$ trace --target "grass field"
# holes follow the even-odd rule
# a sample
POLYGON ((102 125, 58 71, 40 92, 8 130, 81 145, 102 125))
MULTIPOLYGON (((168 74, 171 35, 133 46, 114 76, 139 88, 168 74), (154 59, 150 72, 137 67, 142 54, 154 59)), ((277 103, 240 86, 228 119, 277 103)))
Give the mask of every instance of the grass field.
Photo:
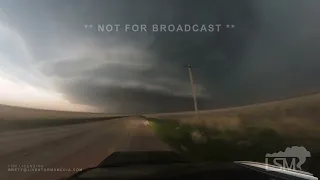
POLYGON ((171 146, 175 150, 179 152, 183 155, 193 160, 209 160, 220 161, 251 160, 264 162, 266 153, 273 153, 283 151, 288 147, 297 146, 304 146, 312 155, 302 167, 309 172, 320 173, 320 167, 320 94, 313 95, 274 102, 234 108, 200 112, 197 120, 192 112, 162 114, 151 114, 142 116, 148 120, 151 127, 160 138, 171 146))
POLYGON ((4 105, 0 105, 0 132, 14 130, 28 129, 46 127, 66 125, 77 124, 105 120, 123 116, 125 115, 115 114, 91 113, 59 111, 43 110, 26 108, 9 106, 4 105))
MULTIPOLYGON (((253 105, 233 108, 207 111, 200 111, 197 119, 192 112, 187 112, 160 114, 146 114, 142 117, 148 120, 150 126, 156 134, 174 150, 180 153, 191 160, 198 161, 208 160, 219 161, 251 160, 264 162, 265 154, 283 151, 288 147, 295 146, 304 146, 312 155, 302 167, 305 170, 316 174, 320 173, 320 94, 317 94, 274 102, 253 105)), ((124 116, 116 114, 85 113, 39 110, 6 106, 0 105, 0 132, 9 130, 35 128, 89 122, 124 116)))

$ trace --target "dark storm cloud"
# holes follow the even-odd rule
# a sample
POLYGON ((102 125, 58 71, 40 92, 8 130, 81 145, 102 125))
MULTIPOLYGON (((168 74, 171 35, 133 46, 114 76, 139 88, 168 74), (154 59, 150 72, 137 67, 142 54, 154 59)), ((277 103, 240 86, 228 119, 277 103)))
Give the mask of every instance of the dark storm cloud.
MULTIPOLYGON (((102 110, 109 112, 113 112, 121 110, 129 113, 140 112, 154 112, 165 111, 163 112, 181 111, 193 108, 193 103, 192 99, 187 96, 176 95, 172 93, 161 90, 153 89, 148 89, 143 86, 130 87, 126 87, 119 85, 112 84, 108 85, 100 85, 94 82, 86 80, 79 80, 74 82, 69 82, 68 85, 65 85, 65 92, 69 94, 69 98, 74 102, 84 103, 88 105, 92 105, 102 107, 102 110), (106 102, 108 102, 108 106, 106 106, 106 102)), ((208 107, 208 103, 211 103, 207 99, 200 97, 199 99, 201 103, 198 105, 201 107, 208 107)))
POLYGON ((107 111, 130 112, 149 112, 191 110, 192 106, 191 91, 187 71, 183 66, 187 64, 193 65, 199 96, 199 108, 204 109, 245 104, 285 97, 312 90, 320 90, 320 50, 320 24, 318 20, 320 4, 318 0, 300 1, 265 1, 253 0, 239 1, 235 0, 219 1, 149 1, 145 0, 129 1, 104 1, 100 0, 88 1, 69 1, 49 1, 7 2, 5 8, 11 23, 26 41, 33 57, 38 61, 37 65, 44 75, 53 78, 52 83, 72 102, 95 106, 107 111), (220 32, 166 32, 133 32, 103 33, 84 28, 83 24, 148 24, 219 24, 235 24, 236 29, 221 28, 220 32))

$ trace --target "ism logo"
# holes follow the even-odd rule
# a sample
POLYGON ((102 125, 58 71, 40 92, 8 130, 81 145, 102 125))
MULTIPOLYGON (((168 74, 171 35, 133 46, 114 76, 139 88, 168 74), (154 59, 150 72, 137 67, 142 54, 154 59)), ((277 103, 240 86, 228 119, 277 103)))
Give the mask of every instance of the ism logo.
POLYGON ((273 154, 267 153, 265 156, 265 163, 268 164, 272 164, 278 166, 278 167, 287 169, 288 168, 295 170, 302 170, 301 167, 306 161, 307 157, 311 157, 311 154, 305 147, 301 146, 294 146, 286 148, 284 152, 281 151, 276 153, 271 153, 273 154))

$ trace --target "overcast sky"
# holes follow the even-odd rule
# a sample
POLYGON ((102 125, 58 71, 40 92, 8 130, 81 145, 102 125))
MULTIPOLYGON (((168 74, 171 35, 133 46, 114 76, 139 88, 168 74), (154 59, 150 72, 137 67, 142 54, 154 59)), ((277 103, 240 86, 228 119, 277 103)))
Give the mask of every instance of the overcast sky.
POLYGON ((320 90, 320 0, 314 0, 263 0, 240 0, 201 1, 175 0, 171 1, 139 0, 91 0, 30 0, 26 1, 0 0, 0 104, 6 104, 38 108, 83 111, 126 112, 163 112, 192 110, 193 104, 188 72, 184 65, 189 64, 194 66, 193 70, 196 82, 200 109, 209 109, 248 104, 291 96, 305 92, 320 90), (219 31, 215 28, 213 32, 192 30, 188 32, 156 32, 149 28, 155 25, 197 25, 221 24, 219 31), (97 25, 120 24, 119 32, 98 32, 97 25), (126 32, 124 28, 126 24, 147 25, 148 31, 126 32), (235 26, 227 28, 227 24, 235 26))

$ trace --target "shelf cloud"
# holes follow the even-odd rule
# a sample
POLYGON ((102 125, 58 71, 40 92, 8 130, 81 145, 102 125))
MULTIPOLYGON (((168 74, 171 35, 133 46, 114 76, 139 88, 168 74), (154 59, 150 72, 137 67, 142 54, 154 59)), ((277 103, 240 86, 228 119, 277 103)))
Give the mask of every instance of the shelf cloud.
MULTIPOLYGON (((1 5, 0 30, 0 76, 14 83, 16 79, 35 88, 61 94, 61 98, 71 104, 93 108, 97 111, 112 112, 164 112, 193 110, 192 97, 188 71, 184 65, 192 64, 196 83, 200 109, 208 109, 241 105, 276 99, 312 91, 320 90, 320 23, 318 22, 320 2, 316 0, 302 1, 285 0, 280 2, 275 0, 263 1, 250 0, 240 1, 233 0, 223 1, 198 1, 180 0, 176 1, 118 0, 104 0, 88 1, 82 0, 48 1, 41 2, 33 0, 27 2, 21 1, 3 0, 1 5), (176 28, 180 25, 204 25, 206 31, 171 31, 162 32, 149 30, 125 31, 125 24, 132 25, 145 25, 150 28, 154 25, 172 25, 176 28), (99 24, 120 24, 120 31, 102 32, 97 29, 99 24), (209 31, 211 25, 221 24, 219 30, 209 31)), ((2 90, 7 88, 0 84, 2 90)))

